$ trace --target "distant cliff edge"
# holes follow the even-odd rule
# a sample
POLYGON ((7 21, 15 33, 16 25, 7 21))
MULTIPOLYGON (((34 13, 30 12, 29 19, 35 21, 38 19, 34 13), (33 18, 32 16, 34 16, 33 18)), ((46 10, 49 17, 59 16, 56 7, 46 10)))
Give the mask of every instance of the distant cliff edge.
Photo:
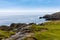
POLYGON ((57 13, 54 13, 50 15, 48 14, 42 17, 39 17, 39 19, 44 18, 47 20, 60 20, 60 12, 55 12, 57 13))

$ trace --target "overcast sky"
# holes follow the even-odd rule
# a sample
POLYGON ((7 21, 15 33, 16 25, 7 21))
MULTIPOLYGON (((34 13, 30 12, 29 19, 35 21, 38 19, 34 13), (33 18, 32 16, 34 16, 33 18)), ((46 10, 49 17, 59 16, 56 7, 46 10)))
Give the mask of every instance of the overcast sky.
MULTIPOLYGON (((5 14, 14 14, 14 13, 17 14, 17 12, 20 12, 19 14, 21 14, 22 11, 24 15, 26 12, 57 12, 60 11, 60 0, 0 0, 0 15, 3 15, 5 11, 6 12, 5 14), (1 13, 2 11, 3 13, 1 13), (10 13, 11 11, 12 13, 10 13), (7 13, 7 12, 9 12, 7 13)), ((34 14, 34 13, 33 14, 34 14)))

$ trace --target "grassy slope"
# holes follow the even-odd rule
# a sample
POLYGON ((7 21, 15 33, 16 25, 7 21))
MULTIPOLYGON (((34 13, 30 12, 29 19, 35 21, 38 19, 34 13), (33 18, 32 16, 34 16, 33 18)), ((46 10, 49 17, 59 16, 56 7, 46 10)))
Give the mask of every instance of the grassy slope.
MULTIPOLYGON (((33 31, 34 35, 34 37, 38 40, 60 40, 60 21, 53 21, 49 22, 43 23, 45 24, 41 26, 37 25, 32 25, 31 30, 33 31), (40 31, 41 28, 47 28, 49 30, 46 30, 40 31)), ((0 30, 0 38, 5 38, 10 36, 11 35, 15 33, 13 32, 4 31, 0 30)))
POLYGON ((60 21, 50 21, 52 22, 48 22, 44 23, 44 26, 38 26, 36 25, 31 27, 35 27, 32 29, 36 29, 34 28, 38 29, 39 27, 39 29, 42 28, 47 28, 48 30, 47 31, 43 31, 39 32, 41 31, 37 31, 33 34, 35 34, 35 38, 39 40, 60 40, 60 21), (36 27, 37 27, 38 28, 36 28, 36 27))
POLYGON ((7 38, 13 34, 15 33, 13 32, 11 32, 0 30, 0 39, 3 38, 7 38))

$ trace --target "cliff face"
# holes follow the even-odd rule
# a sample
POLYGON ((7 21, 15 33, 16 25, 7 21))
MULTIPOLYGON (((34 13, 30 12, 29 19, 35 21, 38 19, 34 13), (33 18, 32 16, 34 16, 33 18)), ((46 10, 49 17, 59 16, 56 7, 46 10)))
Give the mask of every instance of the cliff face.
POLYGON ((57 13, 54 13, 50 15, 46 15, 41 18, 45 18, 47 20, 60 20, 60 12, 55 12, 57 13))

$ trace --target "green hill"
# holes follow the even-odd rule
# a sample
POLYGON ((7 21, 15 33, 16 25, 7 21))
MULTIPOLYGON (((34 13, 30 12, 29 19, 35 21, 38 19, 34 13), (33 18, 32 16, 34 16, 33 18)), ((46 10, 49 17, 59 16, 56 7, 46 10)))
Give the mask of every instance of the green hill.
MULTIPOLYGON (((31 29, 33 30, 34 36, 31 36, 37 39, 38 40, 60 40, 60 21, 49 21, 51 22, 46 22, 42 25, 41 26, 37 25, 32 25, 31 29)), ((27 37, 26 40, 28 40, 27 37)))

